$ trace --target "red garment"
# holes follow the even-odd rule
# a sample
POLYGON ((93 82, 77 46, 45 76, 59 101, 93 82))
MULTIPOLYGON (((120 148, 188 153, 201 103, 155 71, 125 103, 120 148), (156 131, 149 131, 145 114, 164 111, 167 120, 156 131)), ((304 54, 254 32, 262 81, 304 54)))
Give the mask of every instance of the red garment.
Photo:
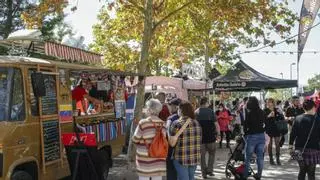
POLYGON ((129 101, 128 100, 129 95, 127 91, 125 91, 125 96, 124 94, 125 98, 125 101, 129 101))
POLYGON ((163 120, 164 121, 168 120, 167 119, 170 115, 169 109, 167 105, 165 104, 164 104, 160 113, 159 114, 159 118, 163 120))
POLYGON ((229 131, 230 131, 229 126, 230 123, 232 119, 232 116, 231 116, 229 111, 228 110, 224 110, 222 111, 218 111, 217 113, 217 117, 220 128, 220 131, 224 132, 229 131))
POLYGON ((76 109, 79 109, 83 114, 85 111, 83 102, 84 98, 84 95, 88 94, 87 93, 85 89, 82 87, 79 86, 75 87, 72 91, 72 100, 73 98, 76 102, 76 109))
POLYGON ((88 94, 87 93, 85 89, 82 87, 79 86, 75 87, 72 91, 72 99, 76 100, 77 101, 82 101, 84 99, 84 95, 88 94))
POLYGON ((84 106, 83 105, 83 101, 76 101, 76 108, 78 111, 79 109, 81 113, 85 113, 84 106))

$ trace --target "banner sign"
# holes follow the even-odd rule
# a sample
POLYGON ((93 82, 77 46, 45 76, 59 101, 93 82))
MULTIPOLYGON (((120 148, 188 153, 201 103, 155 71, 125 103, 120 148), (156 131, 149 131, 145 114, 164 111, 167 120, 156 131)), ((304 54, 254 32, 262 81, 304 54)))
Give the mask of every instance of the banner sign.
POLYGON ((300 17, 299 31, 298 42, 298 62, 299 62, 304 48, 309 34, 314 21, 317 15, 320 5, 320 0, 304 0, 302 6, 300 17))
POLYGON ((194 79, 204 79, 206 78, 206 74, 205 69, 203 64, 199 64, 195 63, 191 64, 184 64, 186 63, 182 64, 182 74, 194 79))
POLYGON ((214 88, 218 89, 221 88, 243 88, 247 86, 247 84, 248 83, 244 82, 238 81, 240 82, 214 82, 214 88))
MULTIPOLYGON (((85 146, 97 146, 97 143, 95 134, 91 133, 86 134, 84 133, 79 133, 79 140, 82 141, 85 146)), ((78 141, 77 137, 75 133, 65 133, 63 134, 62 135, 62 141, 65 146, 73 146, 79 144, 78 141)))

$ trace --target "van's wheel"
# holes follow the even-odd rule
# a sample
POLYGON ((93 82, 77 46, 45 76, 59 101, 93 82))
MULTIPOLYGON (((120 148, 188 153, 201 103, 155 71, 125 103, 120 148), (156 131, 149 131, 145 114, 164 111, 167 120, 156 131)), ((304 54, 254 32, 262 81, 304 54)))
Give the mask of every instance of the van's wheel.
POLYGON ((11 177, 11 180, 33 180, 32 176, 27 172, 25 171, 15 171, 11 177))
POLYGON ((109 169, 109 164, 108 166, 107 164, 103 166, 102 169, 102 180, 107 180, 108 179, 109 169))

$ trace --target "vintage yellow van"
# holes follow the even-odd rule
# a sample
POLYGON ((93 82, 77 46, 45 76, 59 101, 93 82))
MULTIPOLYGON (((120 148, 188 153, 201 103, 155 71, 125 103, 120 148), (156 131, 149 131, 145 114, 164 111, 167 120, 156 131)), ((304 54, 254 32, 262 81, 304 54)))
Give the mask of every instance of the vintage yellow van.
POLYGON ((125 140, 125 128, 126 124, 122 114, 111 110, 94 114, 88 114, 74 117, 74 106, 72 101, 71 88, 73 82, 78 78, 90 77, 94 79, 93 76, 100 78, 102 88, 111 88, 102 80, 101 76, 107 76, 107 79, 114 78, 117 80, 121 80, 120 76, 133 76, 133 74, 107 70, 101 67, 85 65, 26 57, 10 56, 0 56, 0 179, 27 180, 35 179, 42 180, 60 179, 70 175, 70 170, 66 155, 64 146, 61 139, 64 133, 73 133, 72 120, 75 119, 76 123, 84 128, 87 133, 95 133, 98 143, 98 149, 102 148, 107 149, 107 154, 105 155, 107 168, 105 171, 108 173, 108 169, 112 164, 111 157, 120 154, 123 145, 125 140), (44 92, 44 95, 39 95, 44 92))

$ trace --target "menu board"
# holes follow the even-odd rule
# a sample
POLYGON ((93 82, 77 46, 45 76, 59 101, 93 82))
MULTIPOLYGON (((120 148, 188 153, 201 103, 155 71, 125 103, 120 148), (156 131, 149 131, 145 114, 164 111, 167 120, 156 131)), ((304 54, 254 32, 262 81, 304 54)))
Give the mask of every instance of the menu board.
POLYGON ((59 120, 51 120, 47 121, 43 121, 43 130, 44 148, 44 154, 45 162, 48 162, 56 160, 60 158, 60 144, 59 125, 59 120))
POLYGON ((43 75, 44 79, 44 82, 46 90, 46 96, 43 96, 42 99, 42 115, 49 115, 56 114, 58 113, 57 106, 57 100, 56 83, 56 79, 54 75, 43 75))

